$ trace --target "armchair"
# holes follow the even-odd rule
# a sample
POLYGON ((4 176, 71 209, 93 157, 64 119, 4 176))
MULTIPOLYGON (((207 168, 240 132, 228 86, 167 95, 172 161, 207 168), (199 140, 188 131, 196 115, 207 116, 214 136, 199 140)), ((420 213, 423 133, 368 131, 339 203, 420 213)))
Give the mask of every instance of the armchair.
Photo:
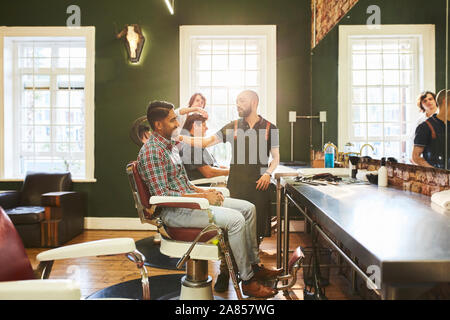
POLYGON ((81 299, 81 293, 79 285, 74 280, 49 280, 50 273, 55 260, 70 259, 82 257, 125 254, 134 262, 140 271, 144 299, 150 299, 150 292, 147 271, 144 264, 142 255, 136 250, 134 240, 130 238, 120 238, 88 242, 54 249, 43 252, 37 255, 37 259, 40 263, 36 271, 33 270, 21 240, 11 221, 4 211, 0 206, 0 228, 1 232, 0 243, 0 301, 5 299, 12 300, 54 300, 81 299))
POLYGON ((84 194, 72 191, 72 182, 70 173, 28 173, 20 190, 16 191, 0 191, 0 204, 15 226, 26 248, 27 247, 56 247, 68 241, 82 232, 84 224, 84 218, 86 211, 86 200, 84 194))

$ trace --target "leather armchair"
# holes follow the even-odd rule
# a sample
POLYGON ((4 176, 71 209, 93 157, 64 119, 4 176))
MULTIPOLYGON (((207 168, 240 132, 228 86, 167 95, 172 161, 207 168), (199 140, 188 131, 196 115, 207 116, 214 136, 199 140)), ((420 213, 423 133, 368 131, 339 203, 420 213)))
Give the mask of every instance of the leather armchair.
POLYGON ((15 226, 18 232, 21 237, 25 247, 56 247, 72 239, 83 231, 84 221, 84 217, 86 214, 86 198, 84 194, 72 191, 72 182, 70 173, 28 173, 20 190, 16 191, 0 191, 0 206, 4 208, 7 214, 15 226))

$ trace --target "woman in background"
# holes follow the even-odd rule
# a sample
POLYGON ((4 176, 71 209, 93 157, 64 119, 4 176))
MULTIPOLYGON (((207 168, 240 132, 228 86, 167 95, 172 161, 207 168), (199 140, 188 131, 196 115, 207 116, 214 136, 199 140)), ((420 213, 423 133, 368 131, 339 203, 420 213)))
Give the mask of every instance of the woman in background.
POLYGON ((178 121, 180 124, 180 128, 182 128, 183 127, 185 122, 188 115, 193 113, 197 113, 201 114, 204 118, 208 119, 208 114, 204 109, 206 105, 206 99, 203 94, 199 93, 194 93, 191 97, 188 104, 188 107, 184 108, 179 108, 174 112, 176 113, 178 117, 178 121))

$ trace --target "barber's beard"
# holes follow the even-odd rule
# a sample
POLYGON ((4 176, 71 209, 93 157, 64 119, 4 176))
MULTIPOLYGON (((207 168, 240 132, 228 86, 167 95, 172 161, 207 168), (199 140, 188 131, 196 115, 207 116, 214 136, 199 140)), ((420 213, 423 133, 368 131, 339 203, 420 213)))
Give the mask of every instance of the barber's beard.
POLYGON ((251 113, 251 108, 247 108, 249 109, 243 109, 240 111, 238 111, 239 117, 245 118, 249 116, 251 113))

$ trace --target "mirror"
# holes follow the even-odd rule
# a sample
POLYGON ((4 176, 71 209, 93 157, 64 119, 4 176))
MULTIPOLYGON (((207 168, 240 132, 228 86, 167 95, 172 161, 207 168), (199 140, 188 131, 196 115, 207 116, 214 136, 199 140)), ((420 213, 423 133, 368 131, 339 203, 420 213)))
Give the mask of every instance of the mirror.
MULTIPOLYGON (((450 0, 446 0, 446 70, 445 68, 446 74, 446 81, 447 97, 447 101, 450 101, 448 95, 450 75, 449 72, 450 65, 449 64, 449 52, 448 43, 450 35, 449 25, 450 15, 449 17, 450 5, 450 0)), ((445 158, 446 160, 445 165, 446 165, 445 169, 450 171, 450 122, 449 124, 450 118, 449 114, 450 112, 450 108, 448 108, 448 104, 447 102, 446 123, 446 142, 445 140, 446 148, 445 158)))
MULTIPOLYGON (((330 31, 317 45, 313 50, 313 94, 312 101, 314 114, 324 111, 328 112, 325 136, 324 140, 338 144, 340 153, 352 151, 376 159, 391 157, 402 163, 424 165, 413 161, 413 153, 416 128, 437 111, 422 112, 420 106, 427 106, 427 100, 417 106, 417 100, 421 92, 431 91, 435 94, 449 86, 448 41, 448 0, 429 0, 425 6, 421 0, 375 1, 376 5, 361 0, 340 20, 339 25, 330 31), (338 74, 338 79, 329 76, 334 73, 338 74), (381 24, 374 24, 377 20, 381 24)), ((439 148, 437 157, 440 165, 434 165, 448 170, 450 142, 447 114, 444 110, 441 114, 439 148)), ((319 145, 320 128, 316 127, 313 136, 315 148, 319 145)), ((426 123, 424 129, 431 131, 426 123)), ((424 95, 427 99, 433 95, 424 95)))

